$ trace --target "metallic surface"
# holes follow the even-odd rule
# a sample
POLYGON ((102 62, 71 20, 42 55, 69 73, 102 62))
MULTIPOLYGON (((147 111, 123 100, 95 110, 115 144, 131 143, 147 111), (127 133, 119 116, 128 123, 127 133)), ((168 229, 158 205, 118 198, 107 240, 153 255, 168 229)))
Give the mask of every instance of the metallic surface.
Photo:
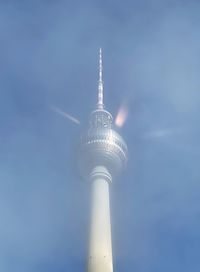
POLYGON ((127 147, 125 142, 121 136, 114 130, 112 128, 112 117, 110 113, 104 110, 97 110, 92 112, 90 120, 90 127, 86 133, 82 135, 81 139, 80 150, 80 156, 79 154, 80 161, 79 165, 80 171, 83 177, 87 178, 89 174, 96 165, 102 165, 106 167, 110 173, 114 176, 118 175, 124 168, 126 164, 127 160, 127 147))

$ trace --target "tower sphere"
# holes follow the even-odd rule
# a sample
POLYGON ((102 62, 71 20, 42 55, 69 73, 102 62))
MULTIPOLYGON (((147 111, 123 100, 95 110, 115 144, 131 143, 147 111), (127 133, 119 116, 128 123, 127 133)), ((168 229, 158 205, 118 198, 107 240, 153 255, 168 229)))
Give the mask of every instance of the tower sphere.
POLYGON ((116 131, 112 129, 112 115, 107 111, 103 109, 97 109, 91 113, 90 119, 90 123, 89 128, 86 133, 82 135, 80 143, 79 152, 79 166, 81 175, 87 179, 93 168, 99 165, 106 167, 111 175, 114 176, 118 175, 123 169, 125 167, 127 160, 127 145, 123 139, 116 131))

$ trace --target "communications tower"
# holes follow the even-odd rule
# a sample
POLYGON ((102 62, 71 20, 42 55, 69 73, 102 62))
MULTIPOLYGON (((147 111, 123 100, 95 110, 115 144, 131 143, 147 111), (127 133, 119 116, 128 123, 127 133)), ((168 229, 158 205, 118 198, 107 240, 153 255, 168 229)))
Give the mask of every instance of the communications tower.
POLYGON ((81 175, 87 180, 90 181, 92 188, 92 201, 90 225, 90 230, 87 272, 113 272, 112 244, 111 235, 110 208, 109 199, 109 187, 112 183, 113 179, 123 170, 127 162, 127 145, 123 139, 113 128, 112 122, 113 118, 111 114, 105 108, 103 100, 103 86, 102 73, 103 69, 102 64, 102 52, 100 48, 99 59, 99 72, 98 95, 98 102, 95 110, 91 113, 89 121, 89 127, 85 134, 81 136, 79 151, 79 167, 81 175))

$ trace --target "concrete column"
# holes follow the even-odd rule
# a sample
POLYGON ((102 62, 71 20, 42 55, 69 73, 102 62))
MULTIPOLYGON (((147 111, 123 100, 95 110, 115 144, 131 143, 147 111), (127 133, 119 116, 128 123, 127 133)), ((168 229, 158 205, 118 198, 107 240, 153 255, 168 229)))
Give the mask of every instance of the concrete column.
POLYGON ((112 272, 113 270, 112 252, 111 231, 110 215, 109 192, 109 185, 111 182, 112 177, 104 166, 99 166, 94 168, 90 176, 92 184, 92 206, 91 215, 90 238, 89 246, 88 267, 87 272, 112 272))

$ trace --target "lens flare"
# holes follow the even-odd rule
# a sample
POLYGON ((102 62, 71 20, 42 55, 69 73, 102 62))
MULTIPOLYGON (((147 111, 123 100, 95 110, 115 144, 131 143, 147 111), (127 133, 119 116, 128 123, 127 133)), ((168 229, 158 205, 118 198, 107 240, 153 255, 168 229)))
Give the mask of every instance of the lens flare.
POLYGON ((145 133, 143 136, 145 139, 151 139, 166 138, 175 136, 179 136, 184 133, 185 133, 185 130, 182 128, 176 128, 173 127, 169 128, 160 128, 153 130, 151 130, 145 133))
POLYGON ((60 109, 54 106, 51 106, 50 109, 55 112, 66 118, 75 123, 79 125, 80 123, 80 121, 76 118, 72 116, 60 109))
POLYGON ((120 108, 119 109, 119 110, 115 119, 115 125, 119 127, 122 127, 125 123, 127 119, 128 115, 128 109, 127 105, 123 104, 122 104, 120 108))
POLYGON ((156 129, 158 130, 149 131, 149 132, 145 134, 145 138, 160 138, 167 137, 172 135, 174 131, 171 129, 156 129))

